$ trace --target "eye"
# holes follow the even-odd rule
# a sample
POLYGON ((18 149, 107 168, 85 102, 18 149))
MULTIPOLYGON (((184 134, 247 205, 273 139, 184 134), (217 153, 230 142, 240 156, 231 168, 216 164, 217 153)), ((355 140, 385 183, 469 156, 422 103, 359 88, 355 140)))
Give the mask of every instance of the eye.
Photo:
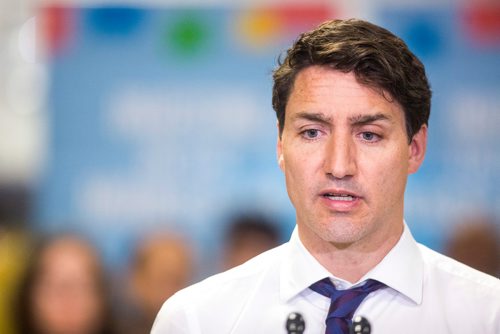
POLYGON ((371 141, 369 142, 375 141, 381 138, 376 134, 372 132, 363 132, 361 135, 362 139, 366 141, 371 141))
POLYGON ((303 136, 307 138, 308 139, 314 139, 318 137, 319 135, 319 130, 315 129, 309 129, 302 132, 303 136))

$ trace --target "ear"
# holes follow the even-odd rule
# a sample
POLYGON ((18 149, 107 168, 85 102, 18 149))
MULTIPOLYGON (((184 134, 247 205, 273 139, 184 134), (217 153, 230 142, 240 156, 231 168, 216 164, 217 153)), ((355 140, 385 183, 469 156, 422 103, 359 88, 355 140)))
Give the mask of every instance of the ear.
POLYGON ((278 164, 280 168, 283 172, 285 171, 285 167, 283 155, 282 138, 281 134, 280 136, 279 124, 277 124, 278 131, 277 142, 277 156, 278 164))
POLYGON ((420 129, 413 137, 411 142, 409 146, 409 155, 408 174, 412 174, 416 172, 419 168, 423 162, 425 157, 427 142, 427 125, 424 124, 420 129))

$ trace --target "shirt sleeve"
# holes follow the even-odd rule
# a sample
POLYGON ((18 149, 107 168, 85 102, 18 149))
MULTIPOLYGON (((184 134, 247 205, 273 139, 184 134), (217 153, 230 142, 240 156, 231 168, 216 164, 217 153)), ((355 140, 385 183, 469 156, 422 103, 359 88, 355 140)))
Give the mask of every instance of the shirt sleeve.
POLYGON ((201 332, 193 326, 194 319, 189 319, 187 311, 178 295, 174 295, 164 303, 157 316, 152 327, 151 334, 198 334, 201 332))

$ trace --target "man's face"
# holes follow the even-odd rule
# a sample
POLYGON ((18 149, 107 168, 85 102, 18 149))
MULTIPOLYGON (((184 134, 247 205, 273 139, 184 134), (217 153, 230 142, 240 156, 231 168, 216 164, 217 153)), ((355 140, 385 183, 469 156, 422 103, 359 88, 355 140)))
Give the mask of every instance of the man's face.
POLYGON ((306 246, 330 243, 342 247, 355 243, 370 248, 377 247, 390 236, 399 236, 402 230, 404 193, 408 174, 416 171, 425 157, 426 131, 425 125, 408 144, 403 110, 398 103, 389 101, 379 92, 358 83, 353 73, 343 73, 326 67, 312 66, 301 71, 297 76, 286 108, 285 125, 277 146, 279 163, 285 175, 288 194, 296 210, 299 235, 306 246))

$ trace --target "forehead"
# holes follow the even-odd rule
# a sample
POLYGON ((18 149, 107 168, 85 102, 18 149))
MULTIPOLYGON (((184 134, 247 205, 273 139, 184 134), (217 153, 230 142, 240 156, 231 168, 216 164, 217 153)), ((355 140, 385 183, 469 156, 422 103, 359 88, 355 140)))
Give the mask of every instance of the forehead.
POLYGON ((353 113, 362 114, 375 112, 379 113, 396 114, 393 116, 403 117, 403 111, 399 104, 388 97, 389 95, 380 90, 359 83, 353 72, 344 73, 325 66, 310 66, 300 71, 295 80, 287 105, 286 117, 292 116, 291 114, 298 112, 318 112, 328 114, 329 117, 340 117, 345 114, 351 117, 353 113))

